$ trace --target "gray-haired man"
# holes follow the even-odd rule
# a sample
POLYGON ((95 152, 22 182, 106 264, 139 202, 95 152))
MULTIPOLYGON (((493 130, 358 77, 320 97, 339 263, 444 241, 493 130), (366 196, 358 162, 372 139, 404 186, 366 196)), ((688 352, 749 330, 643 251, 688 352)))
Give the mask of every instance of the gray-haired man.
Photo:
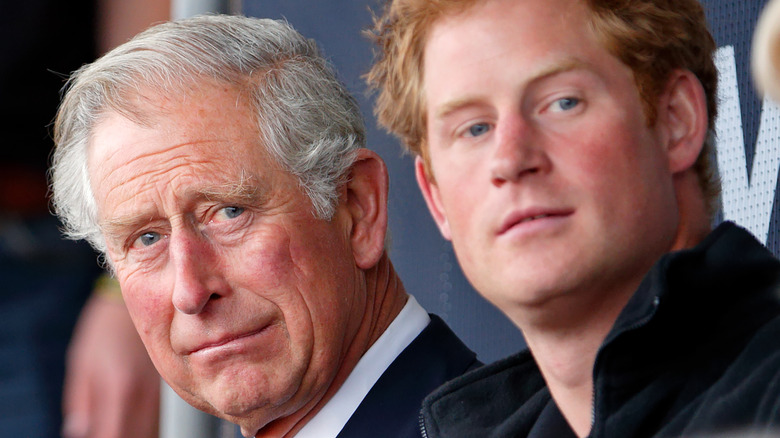
POLYGON ((431 317, 406 293, 385 251, 387 171, 378 155, 364 148, 364 129, 357 106, 312 44, 284 23, 240 17, 211 16, 156 26, 74 74, 56 120, 53 182, 55 206, 71 237, 86 239, 105 254, 121 284, 127 306, 148 351, 161 375, 185 400, 200 409, 238 423, 246 436, 416 436, 417 411, 425 393, 476 364, 475 357, 437 317, 431 317))

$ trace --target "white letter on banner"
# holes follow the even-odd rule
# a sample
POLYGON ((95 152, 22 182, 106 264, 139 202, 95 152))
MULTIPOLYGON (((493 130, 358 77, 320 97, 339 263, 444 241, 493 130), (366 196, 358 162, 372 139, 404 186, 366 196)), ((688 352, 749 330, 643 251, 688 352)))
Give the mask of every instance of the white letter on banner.
POLYGON ((722 204, 724 219, 734 221, 749 230, 758 239, 766 245, 780 164, 780 106, 767 99, 763 100, 760 124, 756 142, 751 176, 748 181, 743 129, 740 107, 734 49, 731 45, 717 49, 715 60, 720 76, 718 93, 719 105, 716 123, 716 139, 717 158, 722 187, 722 204))

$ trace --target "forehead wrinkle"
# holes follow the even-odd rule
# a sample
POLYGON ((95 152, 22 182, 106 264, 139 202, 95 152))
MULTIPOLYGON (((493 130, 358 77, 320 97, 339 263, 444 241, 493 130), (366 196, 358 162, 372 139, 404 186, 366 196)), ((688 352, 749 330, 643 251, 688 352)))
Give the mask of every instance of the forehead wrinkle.
MULTIPOLYGON (((154 183, 150 186, 142 183, 145 191, 161 184, 166 186, 170 186, 174 184, 175 180, 182 178, 182 176, 178 176, 171 180, 167 181, 163 178, 158 178, 181 167, 193 166, 195 163, 180 162, 169 166, 163 166, 157 169, 150 169, 141 173, 135 174, 124 180, 119 184, 108 184, 108 190, 105 195, 106 199, 111 198, 116 191, 121 193, 117 197, 122 197, 121 191, 126 189, 126 185, 138 180, 143 180, 150 181, 159 180, 156 184, 154 183)), ((125 196, 124 200, 118 203, 119 205, 136 200, 135 199, 140 193, 136 193, 131 196, 125 196)), ((183 158, 181 157, 174 157, 160 163, 164 163, 183 158)))
MULTIPOLYGON (((125 124, 129 123, 132 126, 139 128, 143 131, 153 135, 158 128, 157 124, 141 124, 127 118, 119 114, 113 113, 115 119, 119 120, 120 124, 125 124)), ((219 139, 201 139, 199 140, 184 140, 180 143, 173 143, 167 146, 167 150, 173 150, 190 145, 196 145, 200 143, 213 142, 219 142, 219 139)), ((90 136, 88 148, 97 147, 95 143, 95 134, 103 125, 108 118, 105 118, 95 124, 95 128, 90 136)), ((123 151, 128 148, 134 146, 125 144, 124 147, 116 147, 109 151, 105 152, 105 161, 107 162, 111 160, 113 156, 123 151)), ((142 159, 160 152, 161 151, 150 151, 138 155, 133 159, 142 159)), ((168 131, 167 135, 174 135, 176 134, 168 131)), ((137 141, 143 143, 145 138, 137 141)))
MULTIPOLYGON (((203 144, 207 144, 230 143, 226 140, 217 138, 208 139, 190 140, 184 140, 180 143, 174 143, 166 146, 164 150, 153 150, 141 153, 135 156, 131 161, 137 161, 149 158, 153 158, 161 154, 167 154, 187 147, 196 146, 203 144)), ((169 161, 178 158, 188 158, 186 152, 182 152, 166 160, 169 161)), ((107 161, 110 160, 113 155, 122 152, 122 148, 116 148, 107 156, 107 161)))
MULTIPOLYGON (((172 188, 169 195, 173 197, 174 207, 185 211, 174 212, 178 214, 185 213, 198 201, 219 202, 232 202, 244 205, 261 205, 267 195, 266 191, 257 183, 257 179, 242 170, 234 173, 240 175, 235 179, 231 179, 230 176, 224 177, 217 176, 210 181, 193 182, 190 175, 179 175, 171 180, 160 180, 159 184, 172 188), (176 189, 182 187, 181 191, 176 189)), ((158 214, 156 210, 161 206, 154 202, 154 206, 146 212, 133 212, 105 220, 105 224, 114 228, 152 222, 158 214)), ((183 163, 170 169, 173 169, 184 166, 192 167, 197 165, 194 163, 183 163)), ((123 202, 132 202, 136 200, 137 196, 126 198, 123 202)), ((164 200, 166 195, 159 194, 154 197, 164 200)), ((149 190, 160 189, 159 187, 154 186, 146 188, 149 190)), ((155 172, 155 174, 165 174, 167 170, 155 172)), ((122 188, 117 186, 111 190, 122 188)))
MULTIPOLYGON (((183 167, 194 167, 211 163, 209 159, 202 159, 196 160, 191 156, 185 152, 177 153, 172 156, 167 156, 170 152, 179 149, 204 143, 210 144, 219 143, 228 143, 228 141, 220 140, 204 140, 200 141, 189 141, 168 147, 164 152, 158 151, 153 151, 142 153, 134 157, 133 159, 121 164, 123 166, 138 162, 145 160, 152 160, 155 164, 149 167, 146 171, 133 175, 110 189, 106 194, 110 195, 114 189, 120 188, 125 184, 133 182, 139 179, 153 179, 183 167), (160 155, 167 155, 161 159, 160 155)), ((118 153, 121 149, 117 149, 112 152, 112 155, 118 153)), ((186 172, 182 176, 192 173, 197 172, 186 172)), ((173 183, 174 179, 168 182, 173 183)), ((175 179, 180 179, 180 175, 175 179)))

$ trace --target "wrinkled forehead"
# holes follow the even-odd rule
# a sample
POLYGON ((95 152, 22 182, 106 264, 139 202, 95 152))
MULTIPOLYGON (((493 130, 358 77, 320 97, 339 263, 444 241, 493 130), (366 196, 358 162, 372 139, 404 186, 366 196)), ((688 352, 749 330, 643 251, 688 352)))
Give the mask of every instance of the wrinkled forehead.
MULTIPOLYGON (((182 76, 178 82, 161 81, 155 78, 133 80, 118 84, 108 93, 106 93, 104 102, 98 107, 96 121, 93 125, 93 130, 106 117, 118 114, 141 126, 152 127, 176 111, 184 109, 197 110, 213 106, 213 98, 224 96, 231 96, 234 106, 251 115, 255 114, 251 102, 252 98, 248 80, 224 81, 208 77, 196 77, 182 76)), ((250 128, 254 129, 254 124, 250 128)))
POLYGON ((257 126, 246 97, 240 91, 224 86, 212 86, 192 90, 184 94, 153 96, 147 93, 136 96, 132 106, 134 114, 109 110, 103 113, 92 131, 87 154, 91 186, 97 196, 108 179, 117 186, 125 183, 117 177, 122 175, 124 180, 132 181, 135 174, 149 173, 161 182, 176 175, 215 173, 220 170, 231 177, 240 178, 251 170, 278 170, 278 166, 261 145, 257 126))
POLYGON ((259 144, 259 127, 253 108, 252 97, 248 89, 234 84, 202 79, 177 85, 173 89, 150 84, 115 92, 116 97, 108 100, 99 112, 90 132, 88 147, 93 148, 100 145, 96 134, 105 129, 105 125, 116 124, 123 118, 122 125, 128 127, 134 125, 156 134, 178 135, 184 138, 193 136, 222 135, 240 136, 246 140, 256 139, 259 144))

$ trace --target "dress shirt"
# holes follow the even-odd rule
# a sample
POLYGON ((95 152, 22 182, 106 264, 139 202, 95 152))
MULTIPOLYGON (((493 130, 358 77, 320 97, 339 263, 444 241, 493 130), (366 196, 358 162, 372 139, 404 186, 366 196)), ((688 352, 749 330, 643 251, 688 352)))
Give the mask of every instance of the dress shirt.
POLYGON ((328 438, 336 437, 363 400, 365 396, 384 372, 401 352, 417 337, 430 322, 430 317, 413 296, 409 295, 407 302, 401 311, 386 330, 366 352, 339 389, 325 405, 294 437, 299 438, 328 438))

